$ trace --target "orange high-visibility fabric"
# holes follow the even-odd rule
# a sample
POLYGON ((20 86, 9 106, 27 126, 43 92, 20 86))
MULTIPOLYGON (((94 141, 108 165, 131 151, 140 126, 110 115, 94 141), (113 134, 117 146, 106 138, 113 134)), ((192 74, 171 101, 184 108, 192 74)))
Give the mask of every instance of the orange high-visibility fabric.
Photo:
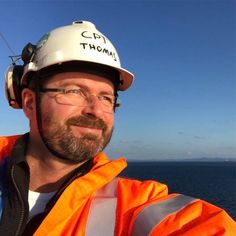
POLYGON ((197 236, 201 235, 202 236, 209 236, 213 235, 222 236, 236 236, 236 224, 232 218, 230 218, 228 214, 223 210, 202 200, 197 200, 199 201, 194 202, 185 208, 180 211, 170 215, 170 216, 163 220, 159 225, 155 227, 150 236, 161 235, 165 236, 166 235, 197 236))
POLYGON ((124 236, 128 235, 128 231, 131 218, 135 209, 141 205, 151 201, 158 198, 168 195, 168 190, 166 185, 159 183, 155 181, 142 181, 126 179, 121 179, 118 183, 118 187, 117 218, 115 231, 115 235, 120 236, 124 236))
POLYGON ((9 156, 14 145, 16 140, 20 137, 20 135, 17 135, 13 136, 0 136, 0 161, 1 161, 3 157, 9 156))
MULTIPOLYGON (((224 210, 202 200, 196 199, 197 200, 182 209, 178 211, 171 214, 163 219, 160 223, 155 226, 151 232, 150 236, 162 235, 163 236, 214 236, 212 235, 223 236, 236 236, 236 223, 224 210)), ((170 194, 166 196, 145 204, 136 209, 133 214, 130 224, 128 233, 125 235, 130 235, 132 231, 133 224, 138 215, 144 208, 149 206, 154 203, 160 203, 168 199, 176 197, 179 194, 170 194)))

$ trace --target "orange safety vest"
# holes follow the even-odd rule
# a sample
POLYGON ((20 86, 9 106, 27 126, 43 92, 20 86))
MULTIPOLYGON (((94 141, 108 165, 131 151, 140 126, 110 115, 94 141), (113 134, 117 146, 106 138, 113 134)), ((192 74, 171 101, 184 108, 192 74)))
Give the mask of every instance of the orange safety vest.
MULTIPOLYGON (((75 180, 70 184, 62 194, 54 206, 38 228, 34 235, 39 236, 75 235, 78 236, 102 236, 106 235, 123 236, 147 236, 165 235, 202 236, 219 235, 232 236, 236 235, 236 225, 233 219, 223 210, 204 201, 186 196, 177 194, 172 194, 168 195, 166 185, 153 181, 140 181, 116 177, 127 166, 124 157, 117 160, 109 161, 103 152, 98 155, 94 159, 94 165, 91 171, 75 180)), ((0 137, 0 154, 9 155, 17 136, 12 137, 0 137)))

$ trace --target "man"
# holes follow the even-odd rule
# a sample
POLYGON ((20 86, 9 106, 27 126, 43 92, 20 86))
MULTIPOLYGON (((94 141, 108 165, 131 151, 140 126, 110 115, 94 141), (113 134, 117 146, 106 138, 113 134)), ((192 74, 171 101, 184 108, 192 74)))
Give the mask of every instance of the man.
POLYGON ((0 212, 1 218, 0 235, 80 235, 111 235, 122 236, 133 235, 235 235, 236 227, 234 221, 221 209, 203 201, 186 196, 176 194, 168 195, 166 186, 154 181, 145 181, 131 180, 117 177, 126 166, 124 157, 110 162, 102 151, 109 142, 112 135, 114 120, 114 111, 118 105, 117 101, 118 91, 123 91, 129 88, 133 80, 133 75, 121 67, 117 53, 110 41, 89 22, 74 22, 73 25, 58 28, 43 37, 36 46, 29 44, 25 47, 22 53, 23 66, 13 66, 8 69, 6 81, 6 93, 10 105, 15 108, 22 108, 30 124, 30 133, 21 136, 1 137, 0 142, 1 171, 0 212))

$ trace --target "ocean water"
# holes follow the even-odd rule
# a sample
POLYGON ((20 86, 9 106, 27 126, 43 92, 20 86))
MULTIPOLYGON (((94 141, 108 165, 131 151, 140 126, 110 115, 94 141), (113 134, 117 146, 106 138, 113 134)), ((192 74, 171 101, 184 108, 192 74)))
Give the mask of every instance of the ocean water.
POLYGON ((143 180, 155 180, 159 182, 167 184, 169 189, 169 193, 180 193, 184 194, 205 200, 226 210, 229 215, 236 220, 236 162, 129 162, 127 168, 122 172, 122 176, 143 180))

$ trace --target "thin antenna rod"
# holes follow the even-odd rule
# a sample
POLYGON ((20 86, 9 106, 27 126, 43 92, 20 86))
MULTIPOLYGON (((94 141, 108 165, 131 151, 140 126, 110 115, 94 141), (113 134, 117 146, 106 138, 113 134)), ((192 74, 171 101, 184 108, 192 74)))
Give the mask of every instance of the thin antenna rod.
POLYGON ((14 52, 7 41, 2 33, 0 31, 0 35, 3 40, 8 48, 14 56, 16 56, 15 52, 14 52))

